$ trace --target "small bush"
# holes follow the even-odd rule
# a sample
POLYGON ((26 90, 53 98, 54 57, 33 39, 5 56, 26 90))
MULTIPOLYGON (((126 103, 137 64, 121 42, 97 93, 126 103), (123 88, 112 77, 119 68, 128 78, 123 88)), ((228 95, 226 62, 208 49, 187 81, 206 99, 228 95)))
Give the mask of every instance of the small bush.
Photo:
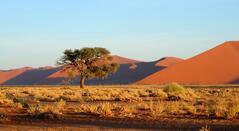
POLYGON ((164 87, 163 91, 167 93, 177 92, 181 92, 185 91, 185 88, 182 86, 176 83, 172 83, 170 84, 165 87, 164 87))
POLYGON ((176 83, 172 83, 164 87, 163 91, 167 93, 168 99, 170 101, 181 101, 179 100, 188 101, 192 101, 196 98, 198 98, 198 95, 196 94, 195 93, 192 89, 187 88, 187 89, 181 85, 180 85, 176 83))

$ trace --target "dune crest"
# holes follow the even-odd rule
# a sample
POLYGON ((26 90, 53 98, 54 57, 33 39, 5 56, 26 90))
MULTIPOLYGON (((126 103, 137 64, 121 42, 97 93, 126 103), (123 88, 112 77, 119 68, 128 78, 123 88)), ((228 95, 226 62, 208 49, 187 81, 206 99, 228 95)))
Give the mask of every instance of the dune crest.
POLYGON ((160 61, 159 59, 155 65, 156 66, 168 67, 179 63, 183 61, 184 60, 179 58, 173 57, 164 57, 160 59, 160 61))
POLYGON ((112 63, 123 64, 130 64, 142 62, 142 61, 131 59, 123 57, 116 55, 114 55, 112 61, 112 63))

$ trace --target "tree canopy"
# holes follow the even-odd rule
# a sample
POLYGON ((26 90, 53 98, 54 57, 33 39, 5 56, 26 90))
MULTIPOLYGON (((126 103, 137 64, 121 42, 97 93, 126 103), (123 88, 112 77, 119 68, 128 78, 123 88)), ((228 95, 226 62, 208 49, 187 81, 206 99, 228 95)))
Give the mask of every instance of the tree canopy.
POLYGON ((104 78, 108 77, 109 74, 114 73, 118 70, 119 66, 120 65, 112 62, 112 57, 110 51, 104 48, 96 47, 92 48, 86 47, 87 48, 77 49, 73 49, 75 50, 69 49, 64 51, 64 55, 57 61, 57 64, 63 66, 63 70, 68 72, 68 77, 69 79, 73 79, 76 77, 80 77, 80 84, 83 89, 84 86, 84 81, 89 79, 96 78, 104 78))

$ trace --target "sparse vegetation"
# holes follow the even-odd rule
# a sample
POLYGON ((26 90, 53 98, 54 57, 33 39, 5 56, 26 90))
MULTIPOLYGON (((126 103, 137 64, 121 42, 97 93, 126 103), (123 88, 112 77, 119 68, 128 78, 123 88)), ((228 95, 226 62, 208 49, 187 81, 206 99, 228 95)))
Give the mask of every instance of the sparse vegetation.
POLYGON ((61 114, 62 116, 62 110, 63 112, 66 103, 64 102, 66 101, 61 100, 57 102, 56 102, 52 105, 36 105, 29 107, 27 111, 29 115, 33 118, 38 118, 42 119, 47 118, 53 119, 56 118, 60 118, 61 114))
POLYGON ((187 116, 188 119, 205 118, 227 120, 239 120, 239 95, 238 97, 239 90, 235 88, 220 89, 212 88, 199 89, 197 88, 186 88, 178 84, 174 83, 165 87, 149 86, 143 86, 141 87, 133 85, 129 85, 130 89, 123 86, 106 86, 85 88, 83 89, 75 87, 47 87, 43 88, 39 87, 28 87, 8 88, 0 89, 0 106, 5 110, 0 110, 0 114, 5 114, 4 117, 8 118, 7 113, 18 113, 22 115, 25 115, 32 119, 60 119, 71 114, 73 118, 83 117, 81 116, 87 117, 91 116, 103 118, 138 119, 156 120, 171 117, 170 118, 187 116), (4 109, 8 108, 8 110, 4 109))
POLYGON ((208 106, 209 108, 209 115, 214 117, 219 118, 229 119, 238 118, 239 114, 239 102, 238 98, 234 98, 234 99, 227 100, 223 99, 219 99, 211 101, 210 101, 208 106))

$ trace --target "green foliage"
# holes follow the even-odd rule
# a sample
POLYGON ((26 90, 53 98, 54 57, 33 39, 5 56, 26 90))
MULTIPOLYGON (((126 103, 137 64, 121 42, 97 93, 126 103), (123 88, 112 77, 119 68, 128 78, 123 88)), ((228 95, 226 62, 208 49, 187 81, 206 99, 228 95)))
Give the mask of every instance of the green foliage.
POLYGON ((89 47, 85 48, 72 50, 70 48, 69 50, 65 50, 64 54, 61 59, 56 63, 59 65, 64 66, 64 70, 68 72, 69 79, 73 79, 79 76, 81 79, 81 86, 85 85, 84 84, 84 79, 100 78, 104 78, 108 77, 109 74, 114 73, 118 70, 119 66, 118 64, 114 63, 111 62, 112 58, 110 55, 110 53, 107 49, 98 47, 92 48, 87 48, 89 47))
POLYGON ((172 83, 170 84, 165 87, 164 86, 164 90, 163 88, 164 92, 168 93, 177 92, 181 92, 185 91, 185 88, 177 83, 172 83))

